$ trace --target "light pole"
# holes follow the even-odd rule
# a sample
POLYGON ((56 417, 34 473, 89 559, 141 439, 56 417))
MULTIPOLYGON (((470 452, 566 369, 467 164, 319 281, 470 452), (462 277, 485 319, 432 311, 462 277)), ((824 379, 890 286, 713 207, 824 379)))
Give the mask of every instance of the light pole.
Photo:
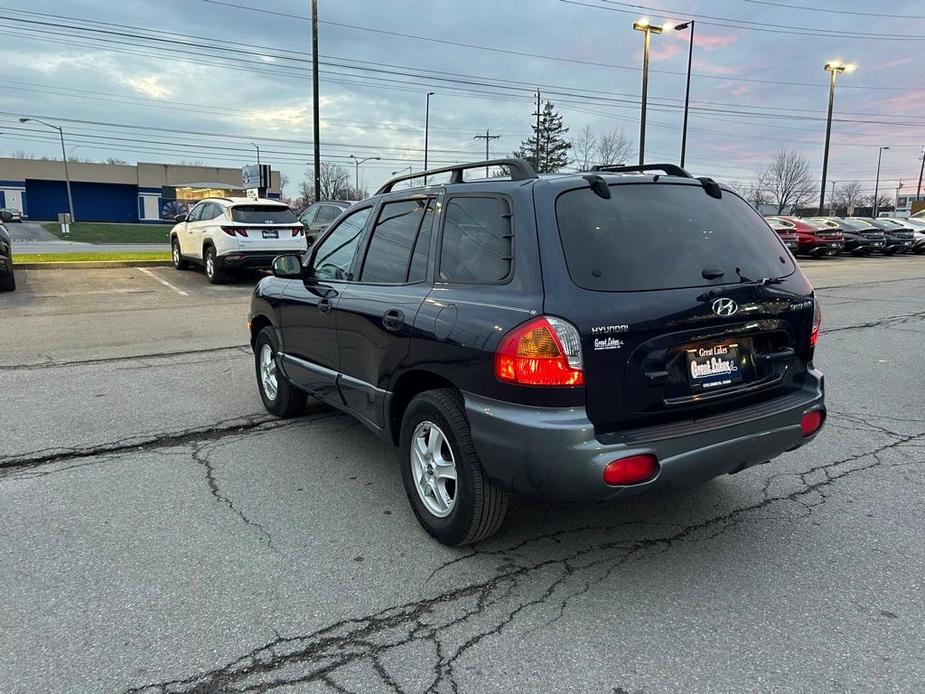
POLYGON ((77 221, 74 212, 68 166, 68 161, 62 127, 50 124, 38 119, 23 117, 19 117, 19 123, 34 122, 39 123, 54 130, 57 130, 60 138, 64 168, 70 220, 72 223, 77 221))
POLYGON ((316 201, 320 200, 321 190, 320 126, 319 105, 319 78, 318 55, 318 0, 312 0, 311 4, 312 46, 312 85, 313 107, 313 155, 314 193, 316 201))
POLYGON ((359 189, 359 166, 367 161, 374 160, 381 160, 381 157, 377 156, 360 159, 353 155, 348 156, 355 161, 355 193, 359 194, 358 193, 359 189))
POLYGON ((251 142, 250 144, 256 149, 256 162, 259 168, 260 164, 260 150, 259 146, 255 143, 251 142))
POLYGON ((873 207, 873 213, 872 215, 875 219, 878 215, 879 209, 879 179, 881 164, 882 152, 891 148, 888 146, 880 146, 878 153, 878 160, 873 207))
POLYGON ((426 96, 425 119, 425 131, 424 154, 424 171, 426 171, 428 167, 428 156, 429 134, 429 109, 430 97, 436 93, 434 92, 427 92, 426 96))
POLYGON ((837 182, 833 180, 831 183, 832 192, 831 192, 829 208, 830 208, 830 216, 835 216, 835 210, 834 206, 835 202, 835 188, 837 182))
POLYGON ((851 72, 855 69, 855 65, 845 65, 838 61, 831 61, 826 63, 824 69, 830 73, 830 84, 827 121, 822 171, 821 190, 818 212, 820 215, 824 214, 824 201, 831 129, 834 101, 836 78, 837 74, 841 72, 851 72))
POLYGON ((925 172, 925 146, 923 146, 922 154, 920 158, 922 162, 920 166, 920 172, 918 180, 918 185, 916 191, 916 202, 920 201, 919 200, 922 186, 923 172, 925 172))
POLYGON ((676 25, 672 28, 677 31, 690 28, 689 52, 687 68, 685 98, 683 118, 682 137, 680 161, 680 166, 683 168, 685 164, 688 123, 689 107, 690 85, 691 81, 692 55, 694 40, 694 31, 695 19, 690 21, 676 25))
POLYGON ((633 29, 644 32, 644 48, 641 103, 640 129, 639 146, 639 165, 642 166, 644 162, 647 97, 649 56, 651 34, 661 34, 663 30, 661 27, 650 25, 648 18, 642 18, 633 24, 633 29))

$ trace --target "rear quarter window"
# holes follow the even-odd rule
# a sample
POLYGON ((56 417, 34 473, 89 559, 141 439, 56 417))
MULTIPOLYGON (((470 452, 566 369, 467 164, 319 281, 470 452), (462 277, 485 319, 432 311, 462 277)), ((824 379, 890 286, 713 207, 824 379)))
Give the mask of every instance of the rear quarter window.
POLYGON ((795 271, 794 263, 778 237, 755 210, 733 193, 724 190, 721 200, 709 196, 700 185, 664 183, 611 184, 611 199, 601 198, 588 188, 566 191, 557 200, 556 213, 560 237, 569 274, 573 282, 582 288, 601 291, 637 291, 706 286, 739 282, 739 274, 750 279, 787 276, 795 271), (702 275, 704 268, 718 268, 724 273, 719 280, 706 280, 702 275))
POLYGON ((445 208, 439 267, 439 280, 446 282, 487 284, 504 282, 510 275, 512 270, 513 238, 509 204, 506 199, 499 197, 458 196, 449 199, 445 208))

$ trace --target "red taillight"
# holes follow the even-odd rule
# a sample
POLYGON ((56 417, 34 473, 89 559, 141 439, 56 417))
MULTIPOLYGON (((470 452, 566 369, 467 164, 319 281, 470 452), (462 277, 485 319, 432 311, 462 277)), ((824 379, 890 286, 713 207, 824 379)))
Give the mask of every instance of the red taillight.
POLYGON ((814 311, 813 320, 810 338, 810 346, 814 347, 816 344, 818 339, 822 321, 821 308, 818 299, 814 299, 814 311))
POLYGON ((578 386, 584 384, 583 365, 579 333, 576 328, 564 320, 553 317, 539 317, 519 326, 507 334, 501 341, 495 355, 495 375, 501 381, 523 385, 540 386, 578 386))
POLYGON ((825 418, 824 412, 819 410, 814 410, 804 414, 801 420, 801 430, 803 437, 811 436, 821 428, 825 418))
POLYGON ((303 231, 302 227, 293 227, 292 230, 292 237, 302 236, 303 231))
POLYGON ((222 226, 221 228, 223 232, 232 237, 236 235, 236 234, 246 238, 248 236, 246 228, 242 228, 233 226, 222 226))
POLYGON ((605 484, 619 486, 637 484, 650 480, 654 477, 658 469, 657 457, 650 454, 640 454, 612 461, 604 468, 603 477, 605 484))

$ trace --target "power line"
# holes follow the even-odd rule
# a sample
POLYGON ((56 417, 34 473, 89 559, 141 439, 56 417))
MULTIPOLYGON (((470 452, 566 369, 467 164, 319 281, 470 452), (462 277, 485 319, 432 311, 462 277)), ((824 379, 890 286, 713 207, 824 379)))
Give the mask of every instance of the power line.
MULTIPOLYGON (((793 10, 816 12, 843 15, 861 16, 882 18, 886 15, 882 12, 869 12, 845 10, 839 10, 801 5, 788 4, 766 0, 739 0, 742 2, 753 4, 778 7, 793 10)), ((925 15, 902 15, 891 12, 888 15, 890 19, 925 19, 925 15)))

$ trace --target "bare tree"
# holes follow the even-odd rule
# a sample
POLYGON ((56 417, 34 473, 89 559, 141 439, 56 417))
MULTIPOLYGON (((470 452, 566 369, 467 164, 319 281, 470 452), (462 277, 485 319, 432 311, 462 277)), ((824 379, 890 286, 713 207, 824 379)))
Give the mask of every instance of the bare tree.
POLYGON ((11 158, 24 160, 27 159, 36 159, 36 156, 34 154, 25 152, 24 150, 18 150, 11 153, 11 158))
POLYGON ((352 188, 349 184, 349 174, 347 170, 331 162, 322 162, 320 168, 320 180, 321 198, 327 200, 344 200, 348 199, 352 188))
POLYGON ((280 173, 280 183, 279 187, 281 199, 285 197, 285 191, 288 186, 290 180, 288 176, 284 173, 280 173))
POLYGON ((621 164, 630 160, 633 156, 634 148, 631 140, 624 134, 623 130, 613 130, 600 136, 597 144, 596 153, 597 164, 605 165, 608 164, 621 164))
POLYGON ((105 164, 116 165, 126 165, 128 161, 116 158, 110 157, 105 160, 105 164))
POLYGON ((576 138, 572 142, 572 150, 574 154, 574 166, 580 170, 587 172, 595 162, 598 143, 598 138, 591 125, 587 124, 582 129, 576 138))
POLYGON ((781 149, 765 169, 759 172, 757 180, 758 188, 766 192, 777 209, 777 214, 804 206, 811 201, 816 192, 814 179, 810 171, 809 163, 794 151, 786 151, 781 149))
POLYGON ((727 184, 744 199, 756 207, 768 204, 769 200, 767 195, 755 181, 751 181, 747 182, 738 180, 731 180, 727 184))
POLYGON ((835 206, 847 210, 860 206, 863 203, 864 195, 862 187, 860 183, 856 181, 852 181, 835 186, 834 200, 835 206))
POLYGON ((873 210, 883 211, 886 208, 893 209, 894 205, 894 201, 893 197, 882 191, 879 191, 876 197, 871 193, 863 197, 862 200, 863 205, 871 208, 873 215, 873 210))

